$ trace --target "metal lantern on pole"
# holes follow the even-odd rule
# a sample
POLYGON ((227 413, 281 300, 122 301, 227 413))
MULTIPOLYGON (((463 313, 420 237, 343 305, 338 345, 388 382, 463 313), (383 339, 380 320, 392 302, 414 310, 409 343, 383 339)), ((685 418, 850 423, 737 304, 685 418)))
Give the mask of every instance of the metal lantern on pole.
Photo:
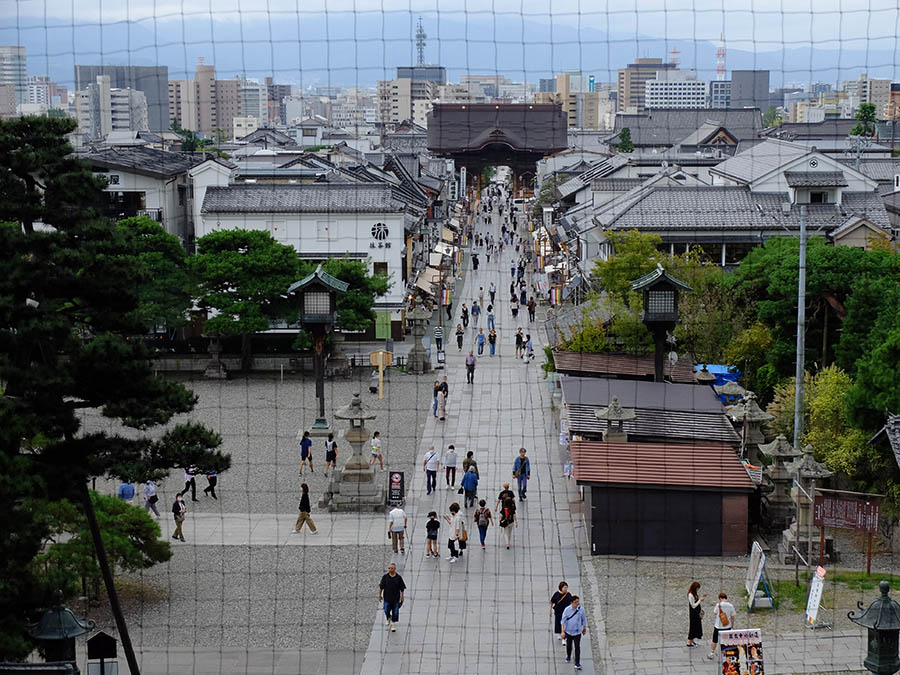
POLYGON ((680 291, 690 291, 691 289, 687 284, 670 275, 663 268, 658 262, 656 269, 631 283, 632 290, 641 292, 643 296, 643 322, 653 334, 655 347, 655 381, 662 382, 664 377, 664 368, 667 334, 678 324, 678 299, 680 291))
POLYGON ((95 626, 95 621, 78 619, 72 611, 64 606, 62 590, 56 590, 53 594, 53 606, 50 610, 46 611, 40 620, 31 630, 31 636, 43 643, 47 663, 59 662, 70 663, 74 668, 73 672, 77 675, 80 671, 77 666, 75 643, 75 638, 91 631, 95 626))
POLYGON ((889 597, 890 585, 888 581, 882 580, 879 585, 882 596, 864 610, 862 602, 858 602, 858 612, 848 612, 848 618, 854 623, 868 629, 867 655, 863 664, 868 671, 882 675, 892 675, 900 670, 900 656, 897 651, 900 644, 900 604, 889 597))
POLYGON ((316 381, 316 394, 319 404, 318 415, 310 430, 311 435, 326 435, 331 432, 331 428, 325 416, 325 404, 324 377, 326 356, 324 346, 325 337, 333 328, 337 320, 336 295, 347 291, 349 285, 324 271, 319 264, 315 271, 303 279, 292 284, 288 289, 288 294, 298 293, 300 298, 300 321, 302 326, 312 334, 314 351, 314 365, 316 381))

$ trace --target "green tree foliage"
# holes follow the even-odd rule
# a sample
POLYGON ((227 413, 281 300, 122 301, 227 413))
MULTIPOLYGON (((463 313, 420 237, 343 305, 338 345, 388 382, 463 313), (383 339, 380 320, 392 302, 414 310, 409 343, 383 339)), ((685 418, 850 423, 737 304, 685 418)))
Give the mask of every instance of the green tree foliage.
POLYGON ((631 307, 640 307, 640 300, 633 297, 629 306, 623 305, 617 308, 609 330, 614 337, 618 351, 633 355, 645 355, 653 352, 654 347, 652 334, 643 322, 639 310, 631 309, 631 307))
POLYGON ((850 135, 859 136, 874 136, 876 128, 875 125, 877 121, 877 112, 875 104, 871 103, 861 103, 854 116, 858 123, 851 129, 850 135))
POLYGON ((552 204, 556 199, 554 195, 555 188, 570 179, 567 174, 557 174, 548 178, 542 182, 540 189, 532 207, 532 212, 535 218, 540 217, 544 206, 552 204))
POLYGON ((667 262, 668 256, 657 248, 662 240, 658 235, 642 233, 637 230, 627 231, 608 231, 604 233, 615 251, 607 260, 596 259, 591 273, 613 300, 625 301, 631 290, 631 282, 655 269, 658 263, 663 264, 667 262))
POLYGON ((763 114, 762 119, 764 127, 772 127, 777 126, 783 123, 783 121, 775 106, 770 106, 763 114))
POLYGON ((619 142, 617 146, 618 152, 625 153, 630 153, 634 151, 635 147, 631 137, 630 128, 624 127, 619 134, 619 142))
POLYGON ((245 230, 217 230, 197 240, 197 254, 189 259, 189 268, 195 276, 200 287, 199 304, 203 308, 216 310, 217 314, 206 321, 204 332, 212 336, 242 336, 242 369, 248 369, 251 363, 250 336, 256 332, 267 330, 271 320, 288 317, 292 310, 286 295, 287 288, 300 277, 300 265, 294 248, 274 240, 268 232, 245 230))
POLYGON ((28 117, 0 123, 0 215, 6 222, 0 224, 0 372, 0 379, 5 385, 0 402, 0 546, 0 658, 19 658, 31 649, 24 627, 49 597, 30 565, 48 534, 47 525, 38 518, 39 505, 65 498, 78 502, 91 476, 128 477, 139 480, 190 464, 227 470, 230 459, 216 450, 221 438, 198 425, 177 425, 155 439, 141 433, 81 432, 79 410, 90 409, 139 430, 169 422, 174 415, 191 412, 197 398, 181 383, 155 377, 143 342, 130 338, 143 328, 138 321, 140 288, 147 281, 132 238, 108 220, 99 216, 105 195, 88 167, 73 158, 64 136, 75 129, 74 120, 28 117))
MULTIPOLYGON (((39 515, 44 522, 51 541, 34 562, 36 573, 44 576, 50 586, 63 589, 70 596, 80 593, 83 586, 100 587, 101 573, 94 554, 93 542, 83 513, 78 505, 64 499, 59 501, 40 505, 39 515)), ((168 561, 172 555, 169 543, 160 539, 161 530, 158 524, 144 509, 127 503, 117 497, 100 495, 92 490, 91 495, 108 558, 115 572, 134 572, 152 567, 156 563, 168 561)))
MULTIPOLYGON (((394 282, 385 275, 370 275, 365 262, 343 258, 328 259, 323 265, 324 271, 349 284, 347 291, 337 296, 338 327, 347 331, 365 331, 376 318, 373 304, 375 297, 385 295, 394 282)), ((301 277, 314 271, 315 267, 311 265, 304 268, 301 277)))
POLYGON ((739 332, 727 346, 723 354, 725 362, 738 368, 743 374, 742 379, 746 389, 756 392, 770 392, 780 378, 779 374, 773 371, 767 363, 768 353, 773 343, 773 339, 771 331, 767 326, 757 321, 739 332))
POLYGON ((167 233, 160 223, 146 217, 133 217, 118 221, 118 227, 132 239, 145 280, 138 289, 138 321, 148 328, 157 325, 165 325, 171 329, 186 325, 193 298, 197 293, 196 285, 188 269, 186 251, 176 236, 167 233))

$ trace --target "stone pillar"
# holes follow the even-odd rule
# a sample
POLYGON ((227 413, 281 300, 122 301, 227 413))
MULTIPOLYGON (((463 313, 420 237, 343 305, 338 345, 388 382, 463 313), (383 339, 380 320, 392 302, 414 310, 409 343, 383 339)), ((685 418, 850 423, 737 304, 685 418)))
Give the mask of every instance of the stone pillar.
POLYGON ((227 379, 227 369, 220 359, 221 347, 217 338, 213 338, 210 342, 208 349, 210 356, 210 360, 204 372, 204 377, 210 379, 227 379))
POLYGON ((432 367, 430 358, 422 343, 425 332, 425 322, 431 319, 433 313, 422 307, 417 307, 407 313, 407 321, 410 326, 413 338, 413 346, 407 357, 407 371, 414 374, 423 374, 431 371, 432 367))

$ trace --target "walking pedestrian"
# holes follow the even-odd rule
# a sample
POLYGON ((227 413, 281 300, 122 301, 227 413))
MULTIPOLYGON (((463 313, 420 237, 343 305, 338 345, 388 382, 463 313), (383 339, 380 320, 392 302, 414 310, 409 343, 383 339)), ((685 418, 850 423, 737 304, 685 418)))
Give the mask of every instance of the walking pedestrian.
POLYGON ((434 337, 437 351, 439 352, 443 350, 443 328, 441 324, 437 324, 434 329, 434 337))
POLYGON ((184 481, 185 487, 180 493, 183 497, 190 489, 191 493, 192 501, 199 501, 196 497, 196 486, 195 475, 200 471, 196 466, 192 465, 184 469, 184 481))
POLYGON ((487 308, 487 326, 489 331, 495 329, 495 320, 493 304, 489 304, 487 308))
MULTIPOLYGON (((536 303, 533 296, 527 301, 527 306, 529 318, 529 322, 533 323, 535 319, 536 303)), ((524 304, 525 293, 523 289, 522 296, 522 301, 524 304)))
POLYGON ((512 541, 513 531, 518 526, 517 522, 516 507, 512 492, 507 489, 508 495, 502 499, 502 505, 499 511, 500 515, 499 524, 504 535, 506 549, 510 549, 512 541))
POLYGON ((464 334, 464 329, 462 324, 458 324, 455 332, 458 349, 458 352, 461 352, 463 346, 464 334))
POLYGON ((205 470, 206 479, 207 477, 208 485, 204 488, 203 492, 208 495, 217 500, 217 496, 215 490, 217 483, 217 472, 215 469, 205 470))
POLYGON ((714 609, 714 627, 711 650, 706 659, 713 660, 715 657, 718 644, 718 637, 720 632, 726 630, 731 630, 734 628, 735 614, 735 608, 727 599, 727 594, 721 591, 718 596, 718 601, 714 609))
POLYGON ((511 278, 515 280, 516 274, 516 267, 515 262, 511 263, 511 278))
POLYGON ((476 500, 478 480, 479 479, 474 467, 470 467, 464 475, 461 481, 461 485, 464 490, 464 504, 465 508, 469 508, 470 506, 474 506, 476 500))
POLYGON ((186 518, 186 513, 187 507, 183 500, 183 493, 177 493, 176 498, 173 504, 172 509, 175 524, 176 524, 172 537, 173 539, 177 539, 183 542, 186 541, 182 529, 183 524, 186 518))
POLYGON ((489 354, 492 358, 495 354, 496 345, 497 339, 497 335, 496 331, 492 328, 488 336, 489 354))
POLYGON ((519 451, 519 455, 514 462, 513 471, 513 477, 517 479, 518 494, 520 502, 526 500, 527 482, 530 478, 530 461, 526 454, 526 450, 523 446, 519 451))
POLYGON ((491 511, 486 505, 486 501, 483 499, 479 501, 479 509, 474 512, 474 520, 478 528, 479 532, 480 541, 482 549, 485 549, 485 543, 488 527, 493 524, 493 520, 491 511))
POLYGON ((381 445, 380 431, 375 431, 372 436, 371 443, 371 455, 369 464, 372 465, 377 461, 379 462, 381 471, 384 467, 381 445))
POLYGON ((397 554, 399 545, 399 553, 405 555, 405 534, 407 529, 408 521, 406 513, 399 506, 397 502, 391 502, 391 508, 388 519, 388 529, 387 534, 392 546, 393 553, 397 554))
POLYGON ((329 466, 330 467, 336 470, 337 450, 337 445, 334 440, 333 433, 330 433, 326 442, 326 456, 325 454, 326 464, 324 474, 327 478, 329 466))
POLYGON ((301 495, 298 508, 298 517, 292 533, 299 533, 304 523, 307 524, 312 534, 318 534, 317 529, 310 515, 311 509, 308 485, 304 483, 300 485, 301 491, 301 495))
POLYGON ((524 353, 524 335, 520 326, 517 330, 515 337, 516 358, 521 358, 524 353))
POLYGON ((439 387, 436 399, 437 407, 437 416, 440 421, 445 421, 446 413, 446 397, 443 389, 439 387))
POLYGON ((440 522, 435 511, 428 512, 428 520, 426 523, 426 550, 425 557, 428 558, 430 557, 439 558, 438 539, 438 534, 440 527, 440 522))
POLYGON ((466 457, 463 461, 462 466, 464 472, 468 472, 470 467, 474 467, 476 474, 480 476, 476 460, 474 458, 474 451, 468 451, 466 457))
POLYGON ((687 642, 687 647, 694 647, 698 646, 695 641, 702 639, 703 632, 702 625, 703 612, 701 603, 706 599, 707 595, 699 596, 700 583, 694 580, 690 585, 687 597, 689 605, 689 628, 687 642))
POLYGON ((477 272, 479 266, 479 262, 478 255, 474 253, 471 257, 472 262, 473 272, 477 272))
POLYGON ((517 299, 513 293, 510 304, 511 313, 513 318, 517 319, 518 314, 519 310, 519 303, 517 299))
POLYGON ((473 327, 473 331, 478 327, 481 313, 482 312, 481 305, 476 301, 474 301, 472 306, 471 313, 473 327))
POLYGON ((459 513, 460 507, 458 503, 454 502, 449 507, 450 515, 443 518, 449 523, 448 543, 449 555, 447 559, 451 563, 455 562, 462 553, 457 550, 457 543, 464 543, 461 539, 465 534, 465 527, 463 519, 459 513))
POLYGON ((479 329, 479 332, 476 338, 477 352, 479 357, 483 355, 485 341, 485 337, 483 329, 479 329))
POLYGON ((484 289, 483 287, 479 287, 478 301, 479 307, 483 307, 484 305, 484 289))
POLYGON ((474 384, 474 375, 477 363, 477 360, 474 355, 472 350, 470 350, 469 354, 466 358, 465 363, 466 371, 467 383, 474 384))
POLYGON ((433 384, 433 416, 436 417, 438 416, 438 395, 440 388, 440 380, 435 380, 433 384))
POLYGON ((524 360, 526 365, 532 361, 535 358, 533 344, 530 334, 526 334, 525 338, 524 349, 524 360))
POLYGON ((463 327, 466 328, 468 327, 469 319, 469 311, 464 302, 461 311, 461 319, 463 327))
POLYGON ((300 467, 299 472, 301 477, 303 474, 303 468, 308 460, 310 472, 314 472, 312 453, 312 441, 310 437, 310 433, 308 430, 303 432, 301 441, 300 442, 300 467))
POLYGON ((446 309, 447 320, 451 322, 453 317, 452 310, 452 302, 448 302, 445 307, 446 309))
POLYGON ((496 289, 495 285, 492 281, 489 285, 489 292, 490 298, 492 305, 495 301, 496 289))
POLYGON ((455 487, 456 472, 458 464, 458 457, 454 445, 450 444, 444 456, 445 476, 447 490, 455 487))
POLYGON ((383 610, 385 614, 387 627, 388 625, 391 632, 396 632, 396 624, 399 620, 399 611, 403 604, 406 587, 405 583, 400 575, 396 571, 396 565, 390 562, 387 573, 382 578, 379 584, 379 602, 383 604, 383 610))
POLYGON ((131 481, 126 479, 120 486, 117 492, 117 496, 124 501, 131 504, 136 493, 135 486, 131 481))
POLYGON ((438 456, 433 445, 430 445, 424 459, 423 468, 426 473, 426 494, 429 495, 436 490, 436 475, 440 464, 438 456))
POLYGON ((574 646, 575 658, 574 666, 575 670, 581 670, 580 658, 581 654, 580 641, 587 629, 587 623, 584 609, 580 605, 580 601, 578 596, 574 595, 571 598, 571 603, 563 612, 561 619, 562 634, 566 641, 566 651, 567 655, 566 662, 571 662, 573 648, 574 646))
MULTIPOLYGON (((526 304, 526 292, 524 288, 522 288, 520 292, 520 303, 522 304, 526 304)), ((530 307, 529 310, 530 312, 530 307)))
POLYGON ((147 480, 144 485, 145 509, 148 513, 152 510, 156 517, 156 518, 160 518, 160 513, 156 505, 159 500, 156 486, 153 480, 147 480))
POLYGON ((564 643, 566 638, 562 637, 561 624, 561 618, 564 610, 571 604, 572 596, 569 592, 567 582, 561 581, 558 586, 558 591, 554 593, 550 600, 550 615, 554 617, 554 625, 553 630, 555 635, 559 636, 560 641, 564 643))

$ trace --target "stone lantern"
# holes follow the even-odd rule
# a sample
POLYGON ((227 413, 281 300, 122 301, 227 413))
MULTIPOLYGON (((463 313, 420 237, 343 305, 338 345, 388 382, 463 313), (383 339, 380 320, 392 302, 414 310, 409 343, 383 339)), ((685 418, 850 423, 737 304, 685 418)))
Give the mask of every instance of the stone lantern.
POLYGON ((95 622, 91 620, 86 621, 78 619, 71 610, 65 607, 63 601, 63 594, 60 589, 53 592, 53 607, 45 613, 37 624, 30 631, 32 636, 43 644, 47 663, 61 662, 71 664, 76 675, 81 672, 77 666, 75 643, 75 638, 91 631, 95 626, 95 622))
POLYGON ((801 455, 787 440, 783 434, 779 434, 771 443, 758 445, 759 452, 768 457, 771 461, 764 471, 765 480, 764 493, 762 500, 766 515, 766 525, 774 529, 784 529, 789 525, 794 512, 794 503, 790 495, 793 479, 784 463, 792 461, 801 455))
POLYGON ((653 335, 655 347, 655 381, 662 382, 664 378, 664 366, 666 354, 667 334, 674 329, 679 320, 677 308, 679 292, 692 290, 687 284, 668 274, 658 262, 656 269, 631 283, 631 289, 643 293, 643 311, 642 320, 653 335))
POLYGON ((603 440, 607 442, 627 442, 627 435, 623 428, 623 422, 636 419, 636 415, 634 409, 625 409, 621 407, 617 397, 613 397, 608 407, 595 410, 595 415, 598 420, 608 422, 608 427, 603 433, 603 440))
POLYGON ((876 600, 867 608, 863 609, 862 602, 858 602, 858 612, 848 612, 848 618, 854 623, 868 629, 867 654, 863 664, 868 671, 882 675, 892 675, 900 670, 900 656, 898 656, 898 635, 900 635, 900 604, 889 597, 890 585, 888 581, 882 580, 879 585, 882 596, 876 600))
POLYGON ((431 371, 432 367, 430 358, 427 351, 422 344, 422 339, 425 333, 425 323, 432 318, 432 312, 424 307, 419 306, 407 311, 405 320, 409 323, 413 338, 413 345, 407 357, 407 371, 416 374, 423 374, 431 371))
POLYGON ((701 369, 695 373, 695 378, 699 384, 712 385, 716 380, 716 376, 708 370, 707 364, 704 363, 701 369))
POLYGON ((325 393, 324 382, 326 355, 324 345, 326 334, 331 332, 337 320, 336 295, 347 291, 349 284, 336 278, 325 272, 320 264, 313 273, 291 285, 287 290, 288 294, 300 294, 300 323, 312 335, 314 352, 314 366, 316 382, 316 394, 319 406, 318 415, 309 433, 314 436, 327 436, 332 429, 325 416, 325 393))
POLYGON ((727 403, 734 404, 747 393, 747 390, 733 380, 730 380, 722 385, 715 385, 714 389, 718 396, 725 396, 727 403))
MULTIPOLYGON (((794 562, 792 547, 796 547, 801 552, 806 550, 810 558, 819 547, 819 538, 814 535, 812 522, 813 506, 806 494, 813 498, 815 494, 816 481, 823 481, 834 474, 822 464, 814 459, 812 446, 808 445, 804 448, 802 456, 786 466, 787 470, 798 483, 804 487, 805 496, 797 484, 791 490, 790 494, 795 506, 796 518, 782 534, 781 550, 783 562, 794 562)), ((836 554, 833 536, 826 533, 825 540, 825 551, 832 560, 836 554)))
POLYGON ((765 437, 761 428, 762 423, 770 421, 775 417, 759 408, 754 392, 747 391, 740 401, 726 409, 728 416, 736 426, 740 429, 742 441, 742 455, 748 458, 751 464, 758 465, 758 445, 765 442, 765 437))
POLYGON ((365 425, 366 421, 376 418, 376 414, 363 404, 360 396, 357 392, 348 404, 334 412, 334 418, 349 421, 349 425, 343 436, 345 443, 350 446, 351 454, 340 471, 334 472, 326 488, 325 496, 319 505, 332 511, 342 511, 381 510, 385 504, 385 494, 384 485, 376 479, 377 475, 374 465, 370 465, 363 448, 367 447, 372 432, 365 425))

